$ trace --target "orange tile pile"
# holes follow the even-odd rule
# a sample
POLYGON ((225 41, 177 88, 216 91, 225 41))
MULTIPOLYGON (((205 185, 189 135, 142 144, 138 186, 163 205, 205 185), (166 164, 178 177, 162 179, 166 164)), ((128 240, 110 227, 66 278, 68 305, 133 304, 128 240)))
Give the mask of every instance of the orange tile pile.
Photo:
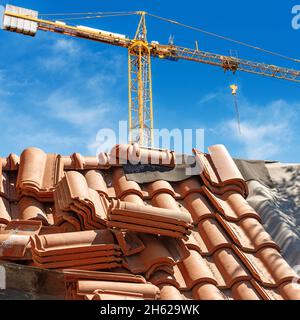
POLYGON ((0 251, 1 259, 23 264, 63 271, 65 278, 67 299, 103 300, 108 299, 234 299, 242 300, 255 299, 275 300, 280 299, 300 299, 299 277, 281 256, 279 247, 262 226, 260 217, 246 201, 248 190, 247 185, 225 147, 221 145, 210 147, 207 154, 193 149, 197 174, 179 182, 160 180, 142 184, 127 179, 121 164, 128 159, 138 167, 149 162, 163 166, 174 167, 179 157, 172 151, 143 148, 136 145, 118 145, 108 153, 103 153, 96 157, 85 157, 77 153, 70 156, 47 154, 36 148, 26 149, 19 157, 12 154, 5 158, 0 158, 0 251))

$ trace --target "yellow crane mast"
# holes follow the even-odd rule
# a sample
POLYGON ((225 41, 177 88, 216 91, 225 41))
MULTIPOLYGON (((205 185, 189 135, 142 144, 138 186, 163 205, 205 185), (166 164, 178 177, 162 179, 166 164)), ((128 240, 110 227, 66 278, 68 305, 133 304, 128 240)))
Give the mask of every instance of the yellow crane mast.
POLYGON ((51 21, 38 18, 38 12, 9 5, 7 5, 4 13, 3 24, 3 28, 7 30, 33 36, 36 34, 37 30, 41 30, 99 42, 121 47, 128 48, 129 106, 129 138, 130 142, 136 142, 145 146, 153 146, 153 116, 152 93, 151 58, 152 57, 174 61, 183 60, 193 61, 220 67, 226 71, 230 71, 234 73, 239 70, 245 72, 255 74, 296 82, 300 82, 300 71, 288 68, 281 67, 213 53, 199 50, 198 46, 194 49, 178 46, 171 44, 166 45, 160 44, 156 41, 148 42, 145 16, 147 12, 141 11, 134 12, 134 14, 141 15, 134 39, 130 39, 124 35, 82 26, 72 26, 60 21, 51 21))

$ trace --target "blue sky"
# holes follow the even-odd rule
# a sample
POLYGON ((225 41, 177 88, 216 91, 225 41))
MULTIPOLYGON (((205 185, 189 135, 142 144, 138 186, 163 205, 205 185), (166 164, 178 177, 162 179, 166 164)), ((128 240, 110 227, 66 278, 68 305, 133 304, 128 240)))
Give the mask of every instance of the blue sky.
MULTIPOLYGON (((28 37, 0 30, 0 96, 1 134, 0 155, 5 156, 12 152, 19 154, 27 146, 37 146, 48 152, 67 154, 78 152, 86 155, 95 153, 95 140, 98 129, 105 128, 117 129, 118 120, 126 120, 128 112, 127 53, 125 49, 39 31, 35 38, 28 37)), ((300 84, 242 73, 232 76, 215 67, 188 61, 174 62, 152 59, 154 115, 155 127, 172 129, 177 128, 205 128, 205 147, 214 144, 224 143, 234 157, 256 159, 271 159, 287 162, 300 162, 300 152, 298 147, 300 108, 300 84), (238 133, 232 97, 228 86, 234 81, 240 86, 238 100, 240 112, 242 134, 238 133)), ((163 1, 151 0, 71 1, 64 0, 56 1, 21 1, 15 0, 10 3, 37 10, 41 13, 111 11, 128 11, 143 10, 237 39, 296 58, 300 57, 300 31, 291 28, 292 7, 299 2, 282 0, 274 2, 257 0, 244 2, 235 0, 229 2, 219 1, 163 1)), ((198 40, 200 49, 228 55, 230 50, 236 50, 241 58, 300 69, 300 65, 202 34, 148 17, 148 39, 166 43, 170 34, 175 35, 175 44, 194 48, 194 41, 198 40)), ((106 19, 77 21, 73 24, 83 24, 133 36, 138 22, 138 16, 106 19)))

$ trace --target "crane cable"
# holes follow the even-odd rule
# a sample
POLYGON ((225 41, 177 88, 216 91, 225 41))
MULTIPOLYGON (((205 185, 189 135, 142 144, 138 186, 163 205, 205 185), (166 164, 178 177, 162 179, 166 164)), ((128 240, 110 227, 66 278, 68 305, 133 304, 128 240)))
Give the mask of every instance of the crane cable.
POLYGON ((76 20, 82 20, 95 19, 111 17, 117 17, 133 15, 135 13, 125 13, 123 14, 116 14, 102 15, 86 16, 82 17, 66 18, 62 19, 65 21, 76 20))
POLYGON ((233 39, 229 37, 224 36, 211 32, 205 30, 200 28, 191 26, 183 23, 156 15, 149 13, 147 13, 147 15, 160 20, 164 21, 190 29, 199 32, 231 42, 244 46, 260 51, 288 60, 295 62, 300 63, 299 59, 292 58, 282 54, 265 49, 249 44, 248 43, 233 39))
POLYGON ((241 129, 240 116, 238 104, 237 95, 238 86, 234 84, 230 85, 230 87, 232 91, 232 94, 234 102, 234 106, 235 110, 237 123, 238 129, 239 134, 241 135, 241 129))

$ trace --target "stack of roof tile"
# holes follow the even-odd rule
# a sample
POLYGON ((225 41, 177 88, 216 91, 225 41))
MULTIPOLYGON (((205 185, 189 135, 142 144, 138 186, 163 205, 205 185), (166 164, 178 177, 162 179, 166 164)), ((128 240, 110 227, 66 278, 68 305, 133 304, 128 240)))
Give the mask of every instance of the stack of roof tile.
POLYGON ((66 233, 62 238, 61 234, 36 235, 31 238, 33 264, 42 268, 58 268, 77 267, 86 270, 95 270, 115 268, 122 265, 121 253, 120 248, 115 242, 113 235, 109 230, 93 230, 89 231, 73 232, 66 233))
POLYGON ((54 197, 57 211, 56 220, 58 225, 64 220, 68 221, 76 226, 76 228, 80 230, 89 230, 101 228, 105 226, 106 217, 105 210, 104 198, 99 196, 99 194, 93 189, 89 188, 85 179, 81 173, 74 171, 68 171, 58 184, 54 192, 54 197))
POLYGON ((142 184, 127 179, 120 163, 130 156, 134 158, 138 170, 140 165, 152 159, 164 166, 174 166, 176 157, 175 153, 169 151, 140 148, 135 145, 119 145, 107 154, 102 154, 98 157, 84 157, 76 153, 70 156, 48 155, 36 148, 29 148, 22 153, 20 159, 14 155, 0 159, 0 256, 6 260, 28 260, 38 267, 59 269, 72 267, 81 270, 101 270, 106 271, 86 273, 76 270, 67 289, 67 299, 267 299, 300 299, 299 277, 281 256, 279 248, 262 226, 260 217, 245 199, 248 192, 246 184, 225 147, 220 145, 209 148, 209 154, 194 150, 198 174, 178 182, 159 180, 142 184))
POLYGON ((132 231, 136 232, 147 233, 158 235, 165 235, 171 237, 187 239, 187 235, 190 234, 190 225, 191 219, 188 213, 181 211, 142 205, 135 203, 117 200, 113 200, 110 208, 108 212, 108 226, 132 231))
POLYGON ((77 300, 154 300, 158 299, 160 292, 158 288, 152 284, 147 282, 143 277, 124 273, 114 272, 90 272, 74 270, 64 270, 67 289, 67 298, 77 300))
POLYGON ((175 157, 174 152, 168 150, 160 149, 149 148, 141 146, 137 144, 129 145, 131 144, 123 144, 114 146, 108 155, 104 153, 100 154, 100 158, 102 163, 108 165, 128 164, 126 163, 135 164, 151 164, 162 165, 171 167, 175 167, 175 157))
POLYGON ((59 163, 58 158, 56 154, 45 154, 42 150, 35 148, 29 148, 22 153, 20 157, 20 163, 17 182, 17 189, 20 195, 21 196, 25 195, 32 196, 42 202, 51 201, 53 200, 53 192, 55 183, 58 181, 62 172, 59 168, 59 163))
POLYGON ((30 241, 30 237, 34 235, 39 233, 42 227, 41 221, 33 221, 15 220, 10 222, 4 227, 2 229, 0 233, 0 257, 5 260, 32 260, 30 241))
POLYGON ((189 256, 189 252, 184 245, 182 241, 168 237, 164 237, 144 234, 141 234, 140 237, 144 244, 145 248, 140 252, 134 255, 124 257, 124 267, 128 269, 131 273, 136 274, 144 274, 147 280, 151 277, 151 275, 160 270, 162 270, 168 273, 173 274, 173 267, 178 263, 189 256))
POLYGON ((248 196, 248 188, 246 183, 241 174, 227 150, 223 145, 217 145, 208 148, 209 154, 205 154, 196 150, 194 150, 195 155, 198 166, 202 180, 207 187, 213 192, 217 194, 223 194, 227 191, 236 191, 244 196, 248 196))

